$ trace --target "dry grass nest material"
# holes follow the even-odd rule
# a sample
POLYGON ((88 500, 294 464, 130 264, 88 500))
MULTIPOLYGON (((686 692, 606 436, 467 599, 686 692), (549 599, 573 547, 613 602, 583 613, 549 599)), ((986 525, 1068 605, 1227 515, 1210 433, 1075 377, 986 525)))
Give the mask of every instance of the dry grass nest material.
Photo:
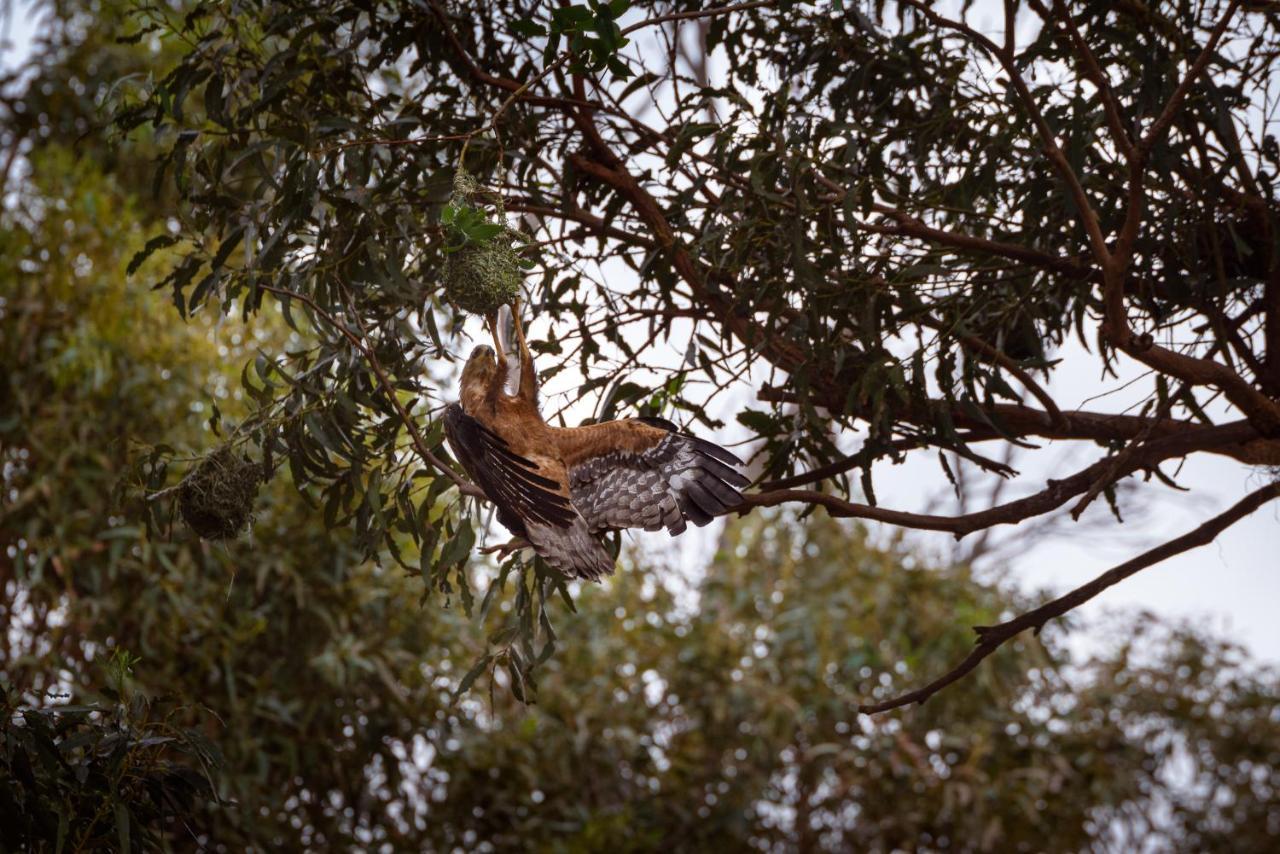
MULTIPOLYGON (((517 234, 505 225, 502 205, 499 199, 496 214, 502 229, 495 237, 480 244, 470 244, 449 255, 446 259, 442 274, 443 292, 448 301, 461 310, 472 314, 489 315, 504 305, 512 303, 519 295, 523 276, 519 255, 513 246, 517 234)), ((454 199, 469 205, 479 191, 479 185, 470 174, 460 169, 454 179, 454 199)))
POLYGON ((448 300, 462 310, 473 314, 488 315, 503 305, 511 303, 519 296, 522 274, 518 255, 512 247, 508 236, 501 235, 485 245, 464 247, 447 258, 443 273, 444 292, 448 300))
POLYGON ((252 519, 254 503, 263 480, 262 467, 247 456, 223 446, 205 457, 183 481, 179 490, 178 509, 185 524, 202 539, 219 540, 234 538, 246 529, 252 519))

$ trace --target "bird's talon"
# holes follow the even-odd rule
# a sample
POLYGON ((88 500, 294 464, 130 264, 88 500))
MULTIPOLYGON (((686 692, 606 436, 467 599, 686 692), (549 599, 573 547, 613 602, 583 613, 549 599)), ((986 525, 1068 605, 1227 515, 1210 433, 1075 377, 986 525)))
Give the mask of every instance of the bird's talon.
POLYGON ((497 554, 500 561, 504 560, 513 552, 532 547, 530 542, 523 538, 516 538, 508 542, 496 545, 484 547, 480 549, 480 553, 485 554, 497 554))

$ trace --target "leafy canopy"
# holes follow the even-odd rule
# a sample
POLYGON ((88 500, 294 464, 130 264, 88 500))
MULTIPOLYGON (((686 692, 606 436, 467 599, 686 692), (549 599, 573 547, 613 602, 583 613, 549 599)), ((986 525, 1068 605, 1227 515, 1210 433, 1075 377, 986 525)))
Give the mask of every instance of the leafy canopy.
MULTIPOLYGON (((1012 1, 999 10, 904 0, 822 9, 792 2, 754 2, 687 11, 666 4, 369 3, 278 1, 137 7, 135 39, 160 39, 179 53, 171 70, 118 90, 116 129, 160 142, 154 183, 175 198, 174 224, 147 245, 174 250, 178 262, 155 282, 183 316, 212 309, 253 321, 278 311, 297 338, 262 352, 242 376, 256 407, 233 432, 322 506, 330 526, 351 526, 367 554, 383 549, 439 586, 455 585, 481 519, 460 498, 477 493, 448 462, 435 414, 447 398, 464 319, 442 302, 442 273, 458 209, 450 188, 460 168, 471 171, 529 231, 527 297, 553 332, 537 343, 543 373, 601 418, 671 407, 686 421, 720 427, 713 399, 726 390, 758 399, 736 417, 755 447, 763 487, 743 508, 796 502, 893 524, 965 534, 1107 499, 1119 520, 1116 486, 1137 475, 1174 485, 1176 459, 1206 452, 1265 467, 1280 464, 1280 259, 1274 192, 1280 150, 1263 119, 1275 98, 1277 17, 1236 0, 1176 0, 1142 5, 1012 1), (1093 464, 1019 499, 954 518, 875 507, 875 466, 920 451, 1015 477, 984 444, 1026 447, 1030 436, 1100 445, 1093 464), (1064 410, 1046 388, 1068 358, 1105 379, 1139 367, 1140 404, 1125 411, 1064 410)), ((1270 484, 1197 533, 1139 561, 1145 565, 1199 543, 1275 496, 1270 484)))
MULTIPOLYGON (((159 501, 146 501, 256 412, 241 372, 259 389, 270 359, 314 343, 304 319, 296 339, 281 314, 262 311, 247 328, 210 307, 177 324, 170 304, 136 285, 161 280, 189 246, 181 240, 159 250, 126 280, 125 268, 149 238, 168 233, 175 188, 151 195, 155 138, 142 127, 119 149, 92 133, 98 103, 123 74, 167 68, 181 40, 110 44, 110 3, 68 14, 72 48, 45 56, 18 123, 28 166, 0 217, 0 484, 0 570, 5 760, 32 770, 0 774, 0 828, 27 833, 22 815, 66 816, 69 840, 125 848, 429 848, 534 845, 582 850, 643 848, 675 830, 693 846, 729 838, 742 847, 907 847, 920 842, 1038 848, 1112 843, 1121 828, 1134 840, 1165 832, 1170 849, 1267 848, 1276 826, 1276 674, 1250 664, 1239 649, 1197 632, 1140 620, 1072 668, 1054 625, 1038 638, 1025 634, 944 699, 889 719, 852 716, 851 703, 888 698, 972 647, 964 623, 988 623, 1036 603, 905 551, 873 549, 855 526, 779 515, 733 523, 711 568, 693 589, 672 594, 662 567, 632 555, 609 586, 581 591, 558 651, 536 669, 537 705, 524 706, 507 693, 529 614, 541 631, 552 581, 513 565, 483 613, 481 590, 501 569, 452 563, 472 546, 463 527, 448 556, 450 594, 438 593, 404 530, 380 547, 359 536, 359 517, 326 526, 327 500, 313 508, 296 497, 289 461, 263 490, 249 536, 216 544, 200 541, 160 511, 150 532, 138 523, 159 501), (167 773, 173 791, 197 796, 157 817, 138 793, 167 773), (210 753, 199 738, 142 744, 174 733, 203 735, 223 759, 209 774, 217 798, 187 785, 210 753), (124 648, 136 655, 126 703, 118 704, 103 669, 124 648), (468 695, 456 695, 477 660, 492 656, 468 695), (120 744, 140 775, 117 777, 120 744), (460 580, 476 586, 470 619, 460 580), (415 569, 397 566, 393 546, 415 569)), ((456 512, 447 484, 429 501, 414 491, 411 504, 432 526, 456 512)), ((701 399, 694 369, 687 387, 670 386, 673 403, 701 399)), ((30 835, 56 847, 57 823, 44 823, 30 835)), ((541 633, 530 660, 548 649, 541 633)))

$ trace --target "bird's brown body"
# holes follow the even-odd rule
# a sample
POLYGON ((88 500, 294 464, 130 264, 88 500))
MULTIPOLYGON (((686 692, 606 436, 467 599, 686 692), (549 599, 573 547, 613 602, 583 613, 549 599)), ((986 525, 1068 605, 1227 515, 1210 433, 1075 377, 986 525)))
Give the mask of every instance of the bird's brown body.
POLYGON ((447 435, 459 460, 499 509, 499 520, 560 570, 572 576, 595 578, 612 570, 613 559, 595 536, 605 530, 628 527, 666 528, 674 534, 684 530, 686 519, 700 525, 737 504, 747 480, 734 467, 741 462, 719 446, 681 433, 661 419, 623 419, 577 428, 555 428, 545 422, 538 409, 536 372, 517 317, 516 334, 520 363, 518 388, 513 395, 505 390, 506 362, 496 333, 497 352, 486 346, 476 347, 461 376, 460 403, 449 408, 445 420, 447 435))

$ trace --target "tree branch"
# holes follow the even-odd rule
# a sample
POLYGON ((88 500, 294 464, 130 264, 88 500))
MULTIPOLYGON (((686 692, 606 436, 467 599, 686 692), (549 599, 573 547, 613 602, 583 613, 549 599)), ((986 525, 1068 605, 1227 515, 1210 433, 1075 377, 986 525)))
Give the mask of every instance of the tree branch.
MULTIPOLYGON (((955 426, 977 430, 990 430, 992 421, 1011 436, 1032 436, 1055 440, 1109 442, 1132 440, 1144 435, 1160 437, 1201 429, 1197 423, 1168 418, 1152 419, 1148 417, 1077 410, 1064 411, 1059 424, 1045 411, 1020 404, 996 403, 979 407, 987 419, 975 418, 971 410, 950 401, 933 399, 923 406, 905 409, 894 414, 899 420, 918 425, 934 424, 939 409, 945 409, 955 426)), ((1226 456, 1251 465, 1280 465, 1280 440, 1267 439, 1254 432, 1237 445, 1225 445, 1201 449, 1207 452, 1226 456)), ((761 400, 775 402, 798 402, 795 392, 765 385, 756 396, 761 400)), ((835 411, 843 411, 844 399, 842 394, 831 394, 814 401, 835 411)), ((857 418, 859 413, 849 413, 857 418)))
MULTIPOLYGON (((762 492, 787 489, 814 483, 845 473, 863 463, 867 458, 867 450, 865 446, 857 452, 841 458, 812 470, 762 483, 760 487, 762 492)), ((936 439, 926 436, 910 436, 883 443, 873 448, 875 452, 913 450, 921 447, 934 446, 956 451, 955 447, 939 444, 936 439)), ((1001 438, 995 431, 972 431, 965 434, 956 434, 955 446, 964 447, 971 443, 1001 438)), ((1017 475, 1016 471, 1006 463, 981 457, 971 461, 985 469, 1004 476, 1017 475)))
POLYGON ((1059 617, 1087 602, 1106 589, 1144 569, 1184 552, 1211 543, 1224 531, 1236 522, 1251 514, 1266 503, 1280 496, 1280 481, 1275 481, 1248 495, 1229 509, 1207 521, 1195 529, 1125 562, 1104 573, 1093 580, 1046 604, 1006 622, 991 626, 974 627, 978 637, 976 648, 954 668, 922 688, 876 703, 859 705, 858 711, 863 714, 875 714, 913 704, 922 704, 936 693, 964 677, 1002 645, 1029 628, 1038 634, 1049 620, 1059 617))
POLYGON ((732 5, 699 10, 665 14, 646 19, 629 26, 622 31, 622 35, 627 35, 644 27, 669 22, 696 19, 731 14, 736 12, 777 5, 777 0, 750 0, 752 1, 732 5))
POLYGON ((1022 245, 976 237, 971 235, 935 228, 899 210, 877 203, 871 209, 892 219, 897 225, 891 226, 867 222, 859 222, 859 226, 870 232, 896 236, 910 236, 958 249, 998 256, 1028 264, 1076 279, 1085 279, 1097 274, 1095 269, 1072 258, 1059 257, 1022 245))
POLYGON ((1263 394, 1229 367, 1213 360, 1189 356, 1155 344, 1149 335, 1135 335, 1129 323, 1124 301, 1126 272, 1132 260, 1132 248, 1141 225, 1145 196, 1144 182, 1147 157, 1154 146, 1165 134, 1195 81, 1204 72, 1238 4, 1238 0, 1232 0, 1191 67, 1152 125, 1136 146, 1130 160, 1130 185, 1126 215, 1114 251, 1104 261, 1103 303, 1104 307, 1103 335, 1114 346, 1146 365, 1192 385, 1216 387, 1267 436, 1280 436, 1280 404, 1263 394))
POLYGON ((1104 475, 1112 483, 1140 469, 1152 467, 1162 461, 1218 445, 1235 443, 1254 433, 1252 428, 1245 420, 1226 425, 1205 427, 1179 435, 1167 436, 1136 447, 1124 458, 1108 455, 1064 480, 1050 480, 1045 489, 1032 495, 976 512, 950 516, 920 514, 883 508, 849 501, 838 496, 811 490, 778 490, 747 494, 734 510, 740 514, 757 507, 775 506, 794 502, 823 506, 832 517, 867 519, 915 529, 949 532, 958 540, 971 533, 998 525, 1012 524, 1053 511, 1075 496, 1088 492, 1104 475))
POLYGON ((1137 145, 1139 156, 1145 157, 1168 129, 1195 81, 1205 69, 1212 58, 1217 45, 1239 5, 1239 0, 1231 0, 1225 12, 1216 25, 1205 45, 1185 76, 1167 102, 1156 120, 1143 136, 1137 145))
POLYGON ((526 213, 546 218, 572 221, 587 227, 598 237, 608 236, 626 244, 653 250, 655 245, 653 241, 639 234, 629 232, 606 224, 603 218, 595 216, 579 209, 571 210, 563 210, 525 199, 507 199, 504 203, 507 211, 514 213, 526 213))
POLYGON ((1156 120, 1128 154, 1130 170, 1130 185, 1126 214, 1108 268, 1120 285, 1114 286, 1110 280, 1107 286, 1109 292, 1105 298, 1109 320, 1118 311, 1123 311, 1122 276, 1131 261, 1133 245, 1140 227, 1145 199, 1144 181, 1148 156, 1156 143, 1161 139, 1170 127, 1191 87, 1207 66, 1217 45, 1238 5, 1238 0, 1232 0, 1223 16, 1218 22, 1200 53, 1175 91, 1170 97, 1156 120), (1122 288, 1119 295, 1112 292, 1117 287, 1122 288))
POLYGON ((936 26, 959 33, 1000 63, 1030 118, 1047 156, 1066 185, 1077 207, 1094 255, 1099 264, 1106 265, 1109 256, 1107 245, 1096 214, 1078 177, 1055 138, 1018 69, 1013 52, 1004 50, 987 37, 961 21, 945 18, 918 0, 900 0, 905 4, 917 10, 936 26))
MULTIPOLYGON (((930 241, 956 249, 998 256, 1028 264, 1075 279, 1084 279, 1099 274, 1097 269, 1074 258, 1056 256, 1024 245, 993 240, 959 232, 948 231, 931 226, 902 210, 877 202, 872 205, 871 210, 892 220, 896 224, 888 225, 878 222, 859 221, 858 226, 872 233, 894 236, 907 236, 930 241)), ((814 170, 813 175, 818 182, 833 192, 820 198, 823 202, 841 202, 849 193, 848 188, 814 170)))
MULTIPOLYGON (((1052 0, 1056 14, 1082 63, 1084 75, 1097 89, 1113 140, 1124 156, 1130 157, 1134 148, 1129 132, 1125 127, 1117 102, 1105 75, 1092 51, 1078 29, 1064 0, 1052 0)), ((1054 16, 1037 0, 1033 4, 1046 20, 1054 16)))
POLYGON ((1066 418, 1048 392, 1028 373, 1006 354, 975 336, 963 335, 959 339, 963 345, 977 350, 993 362, 1007 371, 1019 381, 1042 405, 1056 428, 1062 429, 1067 426, 1066 418))

